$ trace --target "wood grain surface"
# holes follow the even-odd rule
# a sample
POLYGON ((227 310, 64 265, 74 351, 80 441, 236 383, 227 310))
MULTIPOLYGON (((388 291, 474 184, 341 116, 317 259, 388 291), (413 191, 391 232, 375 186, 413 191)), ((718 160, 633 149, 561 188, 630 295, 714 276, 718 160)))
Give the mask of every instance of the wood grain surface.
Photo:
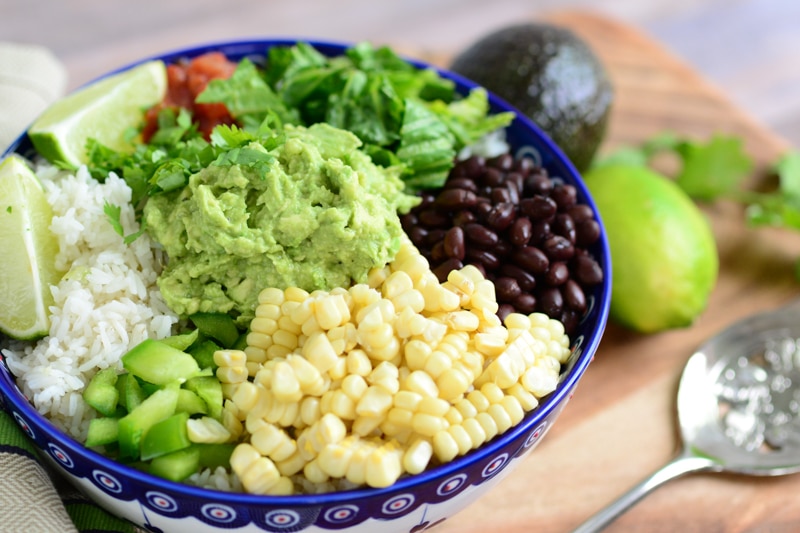
MULTIPOLYGON (((719 280, 705 312, 691 327, 653 335, 637 335, 610 323, 594 359, 569 405, 538 448, 513 472, 484 497, 435 529, 442 532, 565 532, 573 528, 673 457, 678 445, 674 398, 683 364, 701 342, 736 320, 756 312, 776 308, 796 296, 800 287, 793 275, 794 262, 800 254, 800 237, 785 231, 746 229, 740 206, 716 204, 704 207, 718 241, 721 267, 719 280)), ((573 29, 590 43, 609 70, 616 90, 615 104, 605 149, 638 142, 665 129, 701 138, 720 132, 740 135, 759 166, 753 180, 766 179, 766 167, 787 149, 787 143, 734 106, 725 95, 650 38, 619 22, 577 12, 558 12, 545 18, 573 29)), ((695 474, 670 482, 654 492, 606 529, 610 532, 788 532, 800 529, 800 507, 796 503, 800 487, 800 476, 760 478, 715 474, 695 474)))

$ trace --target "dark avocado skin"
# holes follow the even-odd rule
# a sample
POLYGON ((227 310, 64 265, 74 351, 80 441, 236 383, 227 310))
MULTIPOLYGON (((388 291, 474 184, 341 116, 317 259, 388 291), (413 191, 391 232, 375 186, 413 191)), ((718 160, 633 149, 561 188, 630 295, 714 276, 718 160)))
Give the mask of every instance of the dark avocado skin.
POLYGON ((451 66, 451 70, 468 78, 505 100, 531 119, 562 149, 579 171, 587 170, 604 137, 613 99, 613 89, 604 67, 587 44, 568 29, 544 23, 526 23, 503 28, 480 39, 457 56, 451 66))

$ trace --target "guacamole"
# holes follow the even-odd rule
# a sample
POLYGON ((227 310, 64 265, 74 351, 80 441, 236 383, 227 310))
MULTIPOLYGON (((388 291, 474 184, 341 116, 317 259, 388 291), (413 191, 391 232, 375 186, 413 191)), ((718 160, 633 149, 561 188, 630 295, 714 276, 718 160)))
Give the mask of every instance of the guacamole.
POLYGON ((354 134, 322 123, 307 127, 285 126, 285 141, 269 151, 257 142, 247 147, 275 157, 267 166, 236 164, 212 164, 190 177, 188 185, 178 192, 152 196, 143 209, 147 232, 165 249, 169 259, 157 283, 169 308, 185 317, 197 312, 230 312, 245 321, 253 316, 258 294, 264 288, 297 286, 309 291, 342 287, 365 281, 370 268, 383 266, 396 255, 403 233, 398 216, 417 204, 419 198, 403 193, 402 169, 377 167, 360 148, 362 143, 354 134))

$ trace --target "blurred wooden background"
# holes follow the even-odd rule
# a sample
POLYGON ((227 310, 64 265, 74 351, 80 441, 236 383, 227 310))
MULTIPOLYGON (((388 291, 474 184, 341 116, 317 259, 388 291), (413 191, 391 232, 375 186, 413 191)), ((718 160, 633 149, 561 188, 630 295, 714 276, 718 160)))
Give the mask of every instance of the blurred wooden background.
POLYGON ((735 102, 795 145, 800 147, 800 3, 795 0, 534 0, 337 0, 142 0, 130 2, 91 0, 0 0, 0 40, 42 44, 52 49, 68 68, 70 87, 74 87, 114 67, 166 49, 213 40, 257 36, 315 37, 351 41, 366 40, 400 46, 405 50, 446 54, 456 52, 490 30, 555 9, 585 9, 608 15, 633 24, 653 36, 719 86, 735 102))

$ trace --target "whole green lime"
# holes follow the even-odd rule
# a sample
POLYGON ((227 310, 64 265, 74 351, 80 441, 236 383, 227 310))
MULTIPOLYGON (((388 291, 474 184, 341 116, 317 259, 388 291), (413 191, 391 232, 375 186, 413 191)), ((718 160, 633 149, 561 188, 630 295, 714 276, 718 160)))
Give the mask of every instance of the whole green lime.
POLYGON ((588 167, 604 137, 613 99, 613 90, 605 67, 586 42, 567 28, 541 22, 518 24, 502 28, 479 39, 455 57, 450 69, 468 78, 504 99, 533 121, 562 149, 578 170, 583 171, 588 167))
POLYGON ((715 239, 707 219, 694 202, 673 181, 646 167, 620 164, 611 164, 594 168, 583 175, 600 214, 610 247, 612 266, 612 296, 609 315, 617 322, 633 330, 648 333, 689 326, 705 309, 717 279, 719 263, 715 239))

